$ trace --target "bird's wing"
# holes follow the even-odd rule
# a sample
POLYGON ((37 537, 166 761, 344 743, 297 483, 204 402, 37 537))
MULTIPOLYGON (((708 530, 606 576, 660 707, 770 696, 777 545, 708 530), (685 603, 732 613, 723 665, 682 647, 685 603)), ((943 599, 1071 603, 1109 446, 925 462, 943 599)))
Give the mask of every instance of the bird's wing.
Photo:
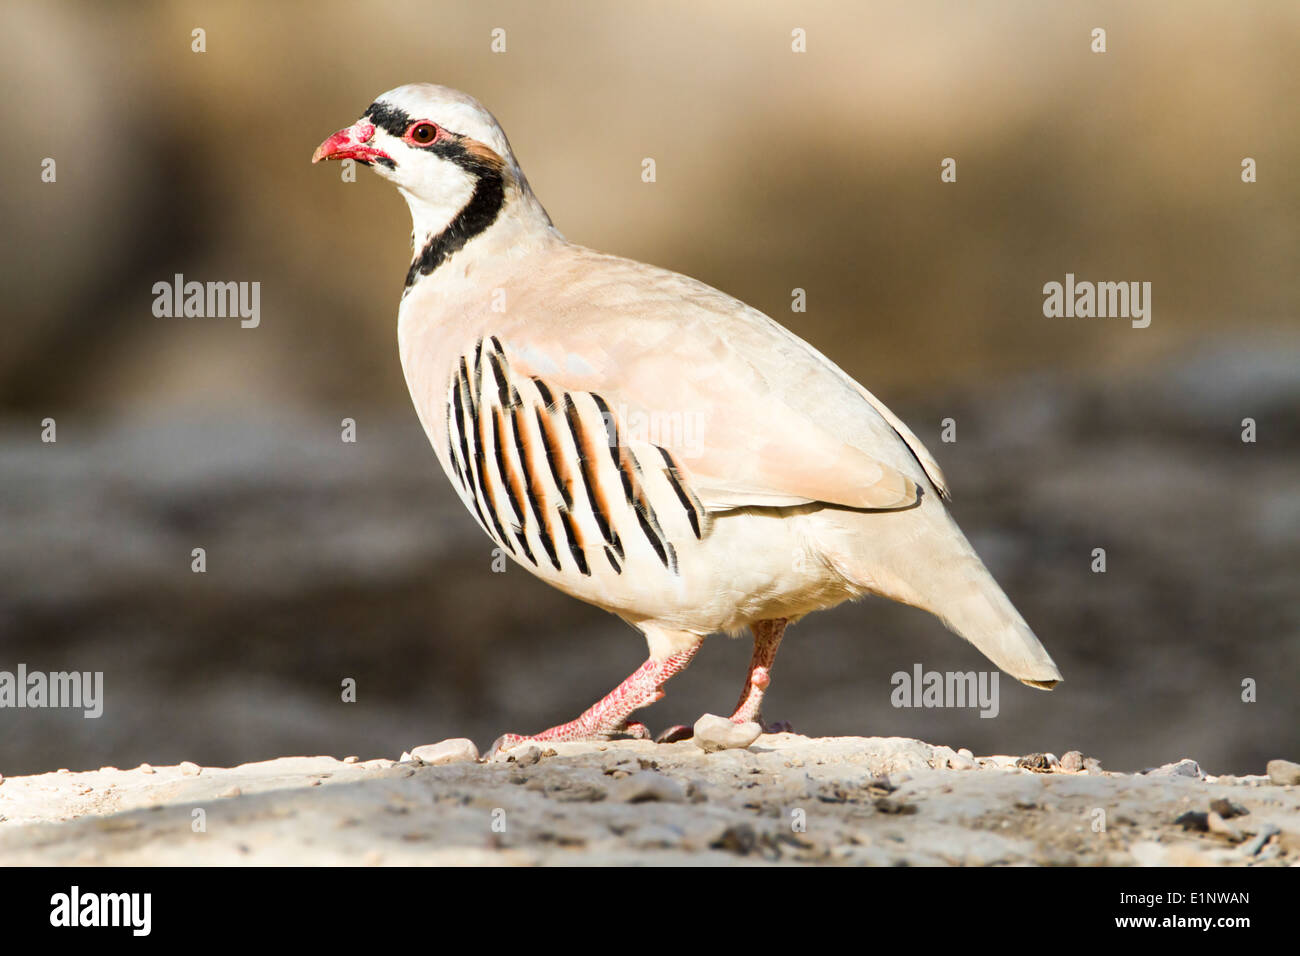
POLYGON ((595 261, 562 281, 532 282, 532 289, 546 288, 546 297, 533 302, 524 288, 512 303, 513 318, 495 323, 501 335, 489 338, 483 367, 499 367, 504 380, 487 382, 508 409, 514 390, 525 404, 534 395, 550 424, 571 433, 573 421, 610 423, 606 439, 619 447, 652 447, 667 452, 684 492, 712 511, 758 506, 787 507, 817 502, 857 509, 890 510, 916 506, 928 477, 937 491, 943 481, 931 457, 868 392, 796 337, 757 312, 693 279, 592 253, 595 261), (531 321, 535 309, 548 317, 546 321, 531 321))

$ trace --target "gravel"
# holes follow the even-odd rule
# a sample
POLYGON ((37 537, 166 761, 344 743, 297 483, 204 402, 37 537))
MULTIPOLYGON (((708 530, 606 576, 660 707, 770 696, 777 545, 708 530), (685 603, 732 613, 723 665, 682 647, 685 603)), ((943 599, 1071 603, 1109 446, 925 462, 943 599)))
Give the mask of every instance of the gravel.
POLYGON ((1294 865, 1300 861, 1300 790, 1264 785, 1251 778, 1070 771, 1063 764, 1017 769, 1014 756, 974 757, 975 767, 959 771, 947 767, 961 752, 909 738, 806 737, 786 733, 762 735, 747 748, 707 753, 691 741, 663 745, 644 740, 552 744, 534 760, 464 761, 436 766, 381 758, 348 763, 331 757, 289 757, 187 774, 179 765, 9 777, 0 789, 0 865, 356 865, 455 865, 802 864, 831 865, 1294 865), (195 834, 189 826, 194 807, 206 809, 207 832, 195 834), (1189 813, 1190 830, 1177 822, 1189 813))

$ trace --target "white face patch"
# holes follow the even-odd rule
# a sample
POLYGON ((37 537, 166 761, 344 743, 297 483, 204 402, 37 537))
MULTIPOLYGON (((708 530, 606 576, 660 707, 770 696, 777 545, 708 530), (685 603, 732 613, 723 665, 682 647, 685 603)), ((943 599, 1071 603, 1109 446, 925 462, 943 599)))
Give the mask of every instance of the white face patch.
POLYGON ((498 156, 507 169, 517 171, 503 132, 490 113, 465 93, 430 84, 417 84, 398 88, 381 95, 365 115, 377 125, 370 144, 384 152, 394 164, 374 163, 372 170, 397 185, 411 209, 416 252, 433 237, 440 236, 471 203, 484 176, 483 167, 475 168, 475 158, 494 166, 498 156), (406 139, 405 132, 419 122, 428 122, 440 128, 439 138, 430 146, 415 145, 406 139))

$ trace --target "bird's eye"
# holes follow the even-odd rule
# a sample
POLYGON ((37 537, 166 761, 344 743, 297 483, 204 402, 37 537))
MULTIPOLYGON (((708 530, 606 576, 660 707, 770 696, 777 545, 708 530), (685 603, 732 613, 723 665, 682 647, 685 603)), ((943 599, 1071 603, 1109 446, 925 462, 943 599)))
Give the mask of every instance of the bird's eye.
POLYGON ((409 133, 410 137, 415 143, 425 145, 433 142, 437 135, 437 128, 435 125, 425 122, 414 124, 409 133))

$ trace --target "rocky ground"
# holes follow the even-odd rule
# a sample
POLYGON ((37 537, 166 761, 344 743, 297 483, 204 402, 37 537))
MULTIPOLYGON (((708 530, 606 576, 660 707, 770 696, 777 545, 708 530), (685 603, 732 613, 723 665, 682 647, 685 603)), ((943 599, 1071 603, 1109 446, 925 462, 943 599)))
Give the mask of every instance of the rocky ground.
POLYGON ((1266 776, 1208 776, 1190 759, 1138 775, 1107 772, 1079 754, 982 757, 905 738, 811 738, 786 733, 761 736, 749 746, 708 753, 694 740, 665 744, 631 740, 594 744, 525 745, 481 761, 466 740, 416 750, 431 761, 290 756, 226 769, 191 764, 5 778, 0 785, 0 865, 309 864, 334 865, 614 864, 1091 865, 1294 866, 1300 864, 1300 766, 1275 761, 1266 776))

